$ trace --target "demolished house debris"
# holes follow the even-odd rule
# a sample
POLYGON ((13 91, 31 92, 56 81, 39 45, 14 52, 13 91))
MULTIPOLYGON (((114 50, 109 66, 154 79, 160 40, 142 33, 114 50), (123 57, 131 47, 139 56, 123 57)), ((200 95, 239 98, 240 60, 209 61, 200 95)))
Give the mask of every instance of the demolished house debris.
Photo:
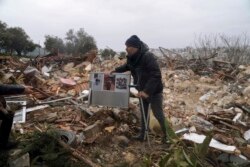
MULTIPOLYGON (((35 131, 46 132, 49 128, 57 129, 56 133, 60 135, 59 144, 70 152, 75 159, 84 163, 88 166, 113 166, 118 164, 127 166, 138 165, 142 162, 146 152, 156 163, 163 152, 159 140, 160 129, 155 118, 151 115, 150 126, 151 132, 154 137, 151 150, 144 150, 145 144, 129 140, 138 129, 139 119, 139 102, 137 98, 130 97, 129 109, 113 108, 101 106, 88 106, 89 84, 90 73, 110 71, 115 67, 125 63, 123 59, 107 60, 101 62, 95 61, 96 53, 91 52, 85 55, 77 57, 65 56, 61 54, 53 54, 42 57, 38 57, 33 60, 25 59, 15 59, 11 57, 0 57, 1 62, 1 82, 6 84, 17 83, 34 86, 33 92, 27 96, 11 96, 6 98, 12 109, 16 111, 16 121, 13 127, 21 142, 26 140, 24 134, 29 134, 35 131)), ((180 56, 172 58, 163 50, 164 58, 158 60, 168 65, 168 69, 162 68, 164 84, 164 112, 171 125, 172 129, 176 132, 182 141, 188 144, 197 143, 203 143, 208 133, 213 132, 209 151, 215 164, 223 163, 250 164, 250 92, 250 66, 242 65, 237 67, 232 63, 213 59, 210 67, 204 62, 216 57, 216 55, 202 59, 185 59, 180 56), (229 160, 228 156, 233 156, 229 160)), ((28 161, 35 157, 25 151, 11 163, 14 163, 22 156, 28 161)), ((42 160, 46 160, 41 156, 37 161, 42 160)))

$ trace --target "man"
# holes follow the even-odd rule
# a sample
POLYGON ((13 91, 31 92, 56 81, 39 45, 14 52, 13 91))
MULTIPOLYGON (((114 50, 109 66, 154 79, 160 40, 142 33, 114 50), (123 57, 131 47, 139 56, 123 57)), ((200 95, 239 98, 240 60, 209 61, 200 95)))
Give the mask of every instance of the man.
POLYGON ((18 85, 8 85, 0 84, 0 120, 2 120, 2 122, 0 126, 0 149, 9 149, 13 147, 18 143, 14 142, 10 142, 9 140, 9 136, 11 131, 11 129, 13 123, 14 113, 11 113, 13 112, 7 110, 7 107, 6 102, 3 96, 1 95, 7 95, 25 93, 29 93, 31 87, 18 85))
MULTIPOLYGON (((149 105, 150 103, 154 115, 160 124, 162 130, 164 135, 163 142, 167 142, 167 135, 165 123, 165 118, 163 112, 163 97, 162 93, 163 91, 163 87, 161 73, 159 66, 153 53, 149 52, 148 46, 144 43, 135 35, 133 35, 125 42, 127 54, 127 62, 121 66, 116 68, 114 72, 120 73, 122 72, 131 71, 134 80, 134 84, 137 85, 138 95, 142 99, 146 118, 147 118, 149 105)), ((139 135, 134 138, 140 141, 144 141, 146 137, 145 134, 145 124, 142 113, 142 108, 141 111, 141 131, 139 135)))

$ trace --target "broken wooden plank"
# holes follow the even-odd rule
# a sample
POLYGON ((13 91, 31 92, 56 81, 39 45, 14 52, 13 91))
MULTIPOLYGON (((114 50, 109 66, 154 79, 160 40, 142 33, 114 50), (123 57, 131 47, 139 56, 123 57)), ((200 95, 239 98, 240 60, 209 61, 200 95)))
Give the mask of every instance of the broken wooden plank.
POLYGON ((57 99, 49 101, 39 102, 39 104, 47 104, 54 103, 60 101, 68 100, 73 98, 71 95, 70 97, 60 98, 62 99, 57 99))
POLYGON ((241 129, 235 126, 229 124, 223 121, 219 121, 220 123, 229 127, 236 130, 241 131, 241 129))
POLYGON ((224 118, 214 115, 208 115, 207 117, 210 119, 223 120, 223 121, 232 122, 232 120, 228 118, 224 118))
MULTIPOLYGON (((41 105, 33 107, 27 108, 26 109, 26 113, 31 112, 37 110, 43 109, 49 107, 49 105, 45 104, 47 105, 41 105)), ((17 113, 14 115, 21 115, 22 114, 22 110, 18 110, 14 112, 17 113)))
POLYGON ((73 120, 70 118, 66 118, 64 119, 60 119, 55 121, 55 123, 67 122, 71 122, 73 120))
POLYGON ((83 161, 85 163, 91 167, 101 167, 97 164, 96 164, 89 159, 91 158, 89 158, 85 155, 75 149, 72 148, 66 144, 62 141, 58 140, 59 144, 64 148, 67 150, 69 150, 72 155, 79 160, 83 161))
POLYGON ((43 91, 37 88, 33 88, 33 89, 46 96, 47 97, 51 97, 53 95, 50 95, 43 91))

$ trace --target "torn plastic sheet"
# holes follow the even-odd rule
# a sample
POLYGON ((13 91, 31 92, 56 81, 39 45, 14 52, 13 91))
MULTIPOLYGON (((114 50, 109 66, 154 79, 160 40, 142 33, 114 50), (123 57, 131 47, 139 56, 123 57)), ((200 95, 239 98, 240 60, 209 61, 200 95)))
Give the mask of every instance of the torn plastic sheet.
POLYGON ((24 72, 22 73, 27 74, 32 74, 33 75, 40 74, 39 70, 33 67, 29 66, 24 70, 24 72))
POLYGON ((47 73, 51 72, 52 68, 52 66, 48 67, 47 66, 43 66, 41 70, 42 70, 43 73, 47 73))
MULTIPOLYGON (((209 145, 209 146, 222 151, 229 153, 233 153, 238 149, 234 146, 232 146, 226 145, 214 139, 212 139, 209 145)), ((206 137, 205 135, 201 135, 194 133, 186 133, 183 135, 183 139, 195 142, 195 143, 199 143, 200 144, 204 142, 202 141, 204 141, 206 137)))
POLYGON ((83 89, 82 94, 87 95, 88 95, 90 91, 88 90, 84 90, 83 89))
POLYGON ((74 80, 70 79, 60 78, 60 80, 63 84, 67 85, 72 86, 76 85, 76 82, 74 80))
POLYGON ((89 90, 86 90, 82 91, 80 96, 75 99, 79 100, 82 99, 83 100, 85 98, 89 97, 90 90, 89 92, 89 90))
POLYGON ((41 70, 43 75, 50 77, 48 76, 50 76, 49 72, 52 70, 52 66, 48 67, 47 66, 43 66, 41 70))
POLYGON ((244 139, 246 140, 250 140, 250 129, 244 133, 244 139))

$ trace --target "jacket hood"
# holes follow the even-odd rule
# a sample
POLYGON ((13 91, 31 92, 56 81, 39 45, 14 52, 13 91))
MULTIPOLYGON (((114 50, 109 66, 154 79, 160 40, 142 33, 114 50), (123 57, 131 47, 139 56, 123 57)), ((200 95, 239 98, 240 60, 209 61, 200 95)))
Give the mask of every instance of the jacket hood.
POLYGON ((135 55, 127 57, 127 63, 133 67, 135 67, 141 59, 149 49, 148 45, 141 41, 141 46, 137 53, 135 55))
POLYGON ((150 50, 149 49, 148 45, 141 41, 141 44, 140 53, 143 54, 145 53, 150 50))

